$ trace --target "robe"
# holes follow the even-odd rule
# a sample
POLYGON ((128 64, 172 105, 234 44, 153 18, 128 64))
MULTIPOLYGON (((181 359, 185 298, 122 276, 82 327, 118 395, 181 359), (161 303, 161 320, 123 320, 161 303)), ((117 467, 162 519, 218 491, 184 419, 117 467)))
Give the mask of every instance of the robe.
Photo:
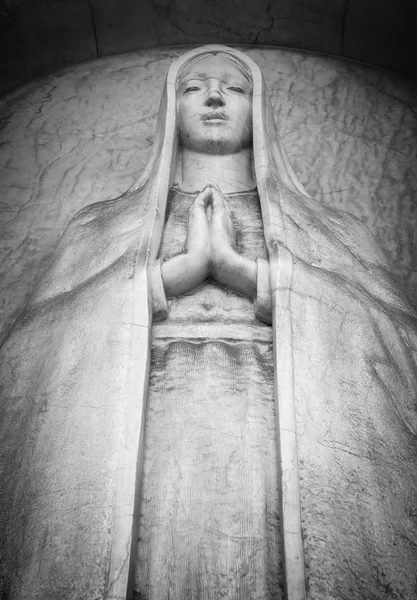
MULTIPOLYGON (((136 542, 144 436, 150 352, 152 297, 145 258, 138 244, 153 215, 137 190, 121 198, 87 207, 72 220, 37 291, 4 342, 1 351, 1 406, 0 441, 2 478, 1 499, 1 597, 16 600, 39 597, 45 600, 91 598, 119 599, 126 597, 127 573, 136 542), (123 578, 123 597, 117 587, 123 578)), ((366 227, 356 218, 285 190, 277 182, 285 239, 280 248, 292 256, 292 275, 284 306, 277 292, 273 327, 274 347, 283 343, 280 325, 286 314, 291 324, 291 344, 280 351, 283 360, 291 353, 297 443, 306 597, 312 600, 382 600, 416 598, 417 528, 416 517, 417 475, 417 322, 415 314, 394 281, 384 257, 366 227)), ((285 372, 274 363, 275 393, 285 372)), ((281 280, 272 262, 271 281, 281 280)))
MULTIPOLYGON (((217 598, 223 592, 233 598, 282 598, 283 591, 279 513, 278 474, 275 422, 272 328, 255 317, 254 301, 222 288, 209 280, 190 293, 171 300, 167 319, 154 324, 152 331, 152 352, 145 443, 145 454, 139 534, 136 583, 137 598, 153 600, 168 598, 217 598)), ((267 258, 258 194, 256 190, 225 195, 232 212, 238 252, 253 261, 267 258)), ((183 252, 187 233, 189 209, 197 195, 174 190, 169 197, 160 256, 163 261, 183 252)))
POLYGON ((75 216, 64 233, 41 283, 3 343, 1 350, 1 402, 0 406, 1 504, 0 516, 2 539, 0 546, 1 598, 14 600, 40 598, 44 600, 123 597, 116 587, 126 575, 126 557, 130 557, 129 543, 138 490, 128 486, 140 478, 136 473, 141 451, 140 443, 147 384, 148 319, 146 272, 138 266, 138 244, 147 221, 145 205, 138 194, 131 194, 129 198, 91 205, 75 216), (142 310, 139 316, 134 309, 139 302, 142 310))

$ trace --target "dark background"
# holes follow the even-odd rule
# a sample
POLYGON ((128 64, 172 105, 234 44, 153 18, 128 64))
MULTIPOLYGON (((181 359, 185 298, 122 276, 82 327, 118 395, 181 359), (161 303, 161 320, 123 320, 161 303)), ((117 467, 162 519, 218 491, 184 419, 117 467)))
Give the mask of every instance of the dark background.
POLYGON ((270 45, 319 52, 361 61, 417 80, 417 0, 0 0, 0 94, 41 75, 51 73, 65 66, 103 56, 151 47, 209 43, 270 45))

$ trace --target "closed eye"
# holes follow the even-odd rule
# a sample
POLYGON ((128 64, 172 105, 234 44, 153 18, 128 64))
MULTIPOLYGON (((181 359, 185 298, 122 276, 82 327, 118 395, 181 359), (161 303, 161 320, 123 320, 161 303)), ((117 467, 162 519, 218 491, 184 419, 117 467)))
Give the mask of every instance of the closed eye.
POLYGON ((201 89, 197 86, 191 86, 187 88, 186 88, 184 92, 185 93, 192 91, 197 91, 201 89))
POLYGON ((236 92, 240 93, 244 93, 244 91, 241 87, 237 86, 232 86, 227 89, 229 89, 236 92))

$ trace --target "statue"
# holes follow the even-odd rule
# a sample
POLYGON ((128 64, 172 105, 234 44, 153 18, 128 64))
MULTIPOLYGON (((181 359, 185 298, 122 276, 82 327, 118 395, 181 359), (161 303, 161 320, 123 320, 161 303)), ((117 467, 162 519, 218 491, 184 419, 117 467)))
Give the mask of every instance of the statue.
POLYGON ((281 144, 260 70, 244 53, 224 46, 207 46, 186 53, 171 65, 161 102, 155 142, 148 165, 138 182, 118 198, 88 206, 71 219, 42 281, 2 345, 1 461, 2 465, 2 597, 55 599, 196 598, 380 599, 413 598, 416 594, 417 527, 415 505, 417 486, 417 322, 415 313, 395 284, 384 257, 363 223, 346 213, 324 207, 308 195, 293 172, 281 144))

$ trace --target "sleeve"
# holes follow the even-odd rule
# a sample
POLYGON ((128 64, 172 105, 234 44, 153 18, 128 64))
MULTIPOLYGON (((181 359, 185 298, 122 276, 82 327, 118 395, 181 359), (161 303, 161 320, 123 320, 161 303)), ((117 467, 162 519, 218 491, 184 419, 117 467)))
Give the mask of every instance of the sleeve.
POLYGON ((156 321, 161 321, 167 318, 168 314, 168 307, 161 270, 161 263, 159 258, 152 268, 151 274, 152 304, 153 319, 156 321))
POLYGON ((255 316, 260 320, 268 324, 272 324, 272 301, 270 283, 269 262, 265 259, 257 257, 257 295, 254 306, 255 312, 255 316))

